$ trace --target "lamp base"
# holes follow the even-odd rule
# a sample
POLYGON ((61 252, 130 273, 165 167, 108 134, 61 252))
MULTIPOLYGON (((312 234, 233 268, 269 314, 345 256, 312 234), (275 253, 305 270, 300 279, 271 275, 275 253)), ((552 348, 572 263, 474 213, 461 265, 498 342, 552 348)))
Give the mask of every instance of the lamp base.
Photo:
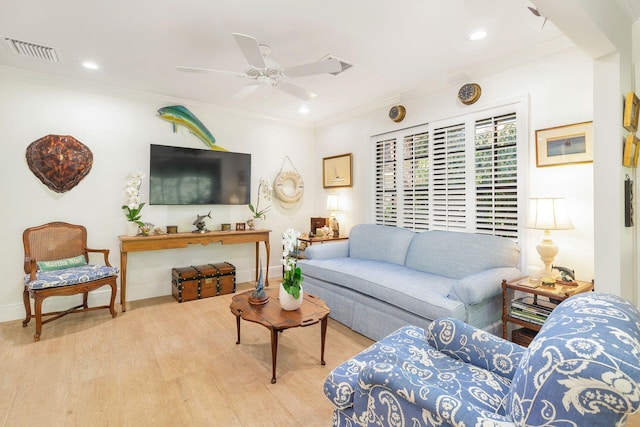
POLYGON ((536 247, 538 253, 541 259, 545 266, 545 268, 541 275, 542 276, 546 276, 553 277, 552 272, 552 265, 555 258, 558 252, 558 246, 552 241, 551 236, 549 230, 545 230, 543 237, 536 247))

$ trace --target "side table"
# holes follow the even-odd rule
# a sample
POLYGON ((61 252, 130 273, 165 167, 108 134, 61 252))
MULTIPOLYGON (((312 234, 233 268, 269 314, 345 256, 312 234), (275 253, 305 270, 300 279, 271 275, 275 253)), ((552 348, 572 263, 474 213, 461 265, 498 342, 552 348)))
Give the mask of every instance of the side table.
POLYGON ((547 317, 557 304, 575 294, 594 290, 594 282, 575 281, 576 285, 565 285, 556 283, 554 287, 540 286, 530 281, 528 276, 510 281, 502 280, 502 294, 503 312, 502 316, 503 328, 503 338, 508 339, 508 323, 520 326, 522 328, 513 330, 511 341, 524 346, 528 345, 539 330, 547 317), (516 291, 525 294, 522 298, 514 300, 516 291))

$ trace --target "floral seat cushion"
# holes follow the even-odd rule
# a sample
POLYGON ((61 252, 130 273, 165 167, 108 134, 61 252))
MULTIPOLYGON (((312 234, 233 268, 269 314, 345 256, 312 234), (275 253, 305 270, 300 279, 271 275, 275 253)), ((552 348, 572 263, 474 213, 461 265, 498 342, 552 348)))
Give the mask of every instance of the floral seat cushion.
POLYGON ((84 265, 82 266, 50 271, 40 271, 36 273, 36 280, 30 282, 30 275, 25 275, 24 280, 25 285, 30 289, 40 289, 67 286, 79 283, 84 283, 112 276, 116 276, 119 272, 118 267, 113 267, 101 265, 84 265))
MULTIPOLYGON (((369 375, 378 375, 394 371, 393 367, 399 367, 407 384, 425 384, 427 380, 430 387, 436 387, 448 395, 454 396, 463 401, 472 402, 477 408, 499 414, 505 414, 505 397, 508 393, 511 382, 508 378, 448 356, 429 345, 426 341, 424 329, 414 326, 405 326, 395 332, 333 370, 325 381, 324 389, 325 394, 338 409, 346 409, 353 405, 355 393, 366 392, 358 381, 362 381, 369 375)), ((420 395, 419 390, 414 397, 418 399, 420 395)))

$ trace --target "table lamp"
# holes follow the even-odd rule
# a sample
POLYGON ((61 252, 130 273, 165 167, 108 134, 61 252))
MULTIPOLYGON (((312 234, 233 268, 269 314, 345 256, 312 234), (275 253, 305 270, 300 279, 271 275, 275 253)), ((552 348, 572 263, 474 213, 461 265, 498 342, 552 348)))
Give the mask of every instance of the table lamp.
POLYGON ((336 212, 341 210, 340 203, 340 198, 339 194, 332 193, 328 195, 326 209, 330 211, 330 227, 333 232, 333 237, 339 237, 339 224, 336 217, 336 212))
POLYGON ((573 229, 574 227, 568 215, 565 203, 563 198, 531 198, 529 201, 529 207, 527 220, 525 226, 527 228, 544 230, 543 238, 536 247, 541 259, 545 266, 543 276, 552 277, 551 267, 555 257, 558 252, 558 246, 552 241, 551 237, 550 230, 556 230, 573 229))

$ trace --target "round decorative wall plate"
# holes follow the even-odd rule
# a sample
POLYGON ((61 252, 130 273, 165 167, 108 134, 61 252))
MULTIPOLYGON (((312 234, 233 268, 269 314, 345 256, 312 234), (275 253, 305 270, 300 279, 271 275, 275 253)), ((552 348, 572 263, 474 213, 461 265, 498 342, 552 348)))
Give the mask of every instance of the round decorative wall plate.
POLYGON ((406 113, 406 110, 404 106, 400 105, 396 105, 391 108, 389 112, 389 116, 393 121, 397 123, 402 121, 405 117, 406 113))
POLYGON ((93 157, 91 150, 72 136, 48 135, 31 143, 26 150, 26 158, 29 168, 42 183, 55 192, 61 193, 71 190, 89 173, 92 167, 93 157))
POLYGON ((481 88, 479 84, 473 83, 468 83, 463 85, 460 89, 458 93, 458 97, 463 104, 468 105, 475 103, 479 99, 481 95, 481 88))

